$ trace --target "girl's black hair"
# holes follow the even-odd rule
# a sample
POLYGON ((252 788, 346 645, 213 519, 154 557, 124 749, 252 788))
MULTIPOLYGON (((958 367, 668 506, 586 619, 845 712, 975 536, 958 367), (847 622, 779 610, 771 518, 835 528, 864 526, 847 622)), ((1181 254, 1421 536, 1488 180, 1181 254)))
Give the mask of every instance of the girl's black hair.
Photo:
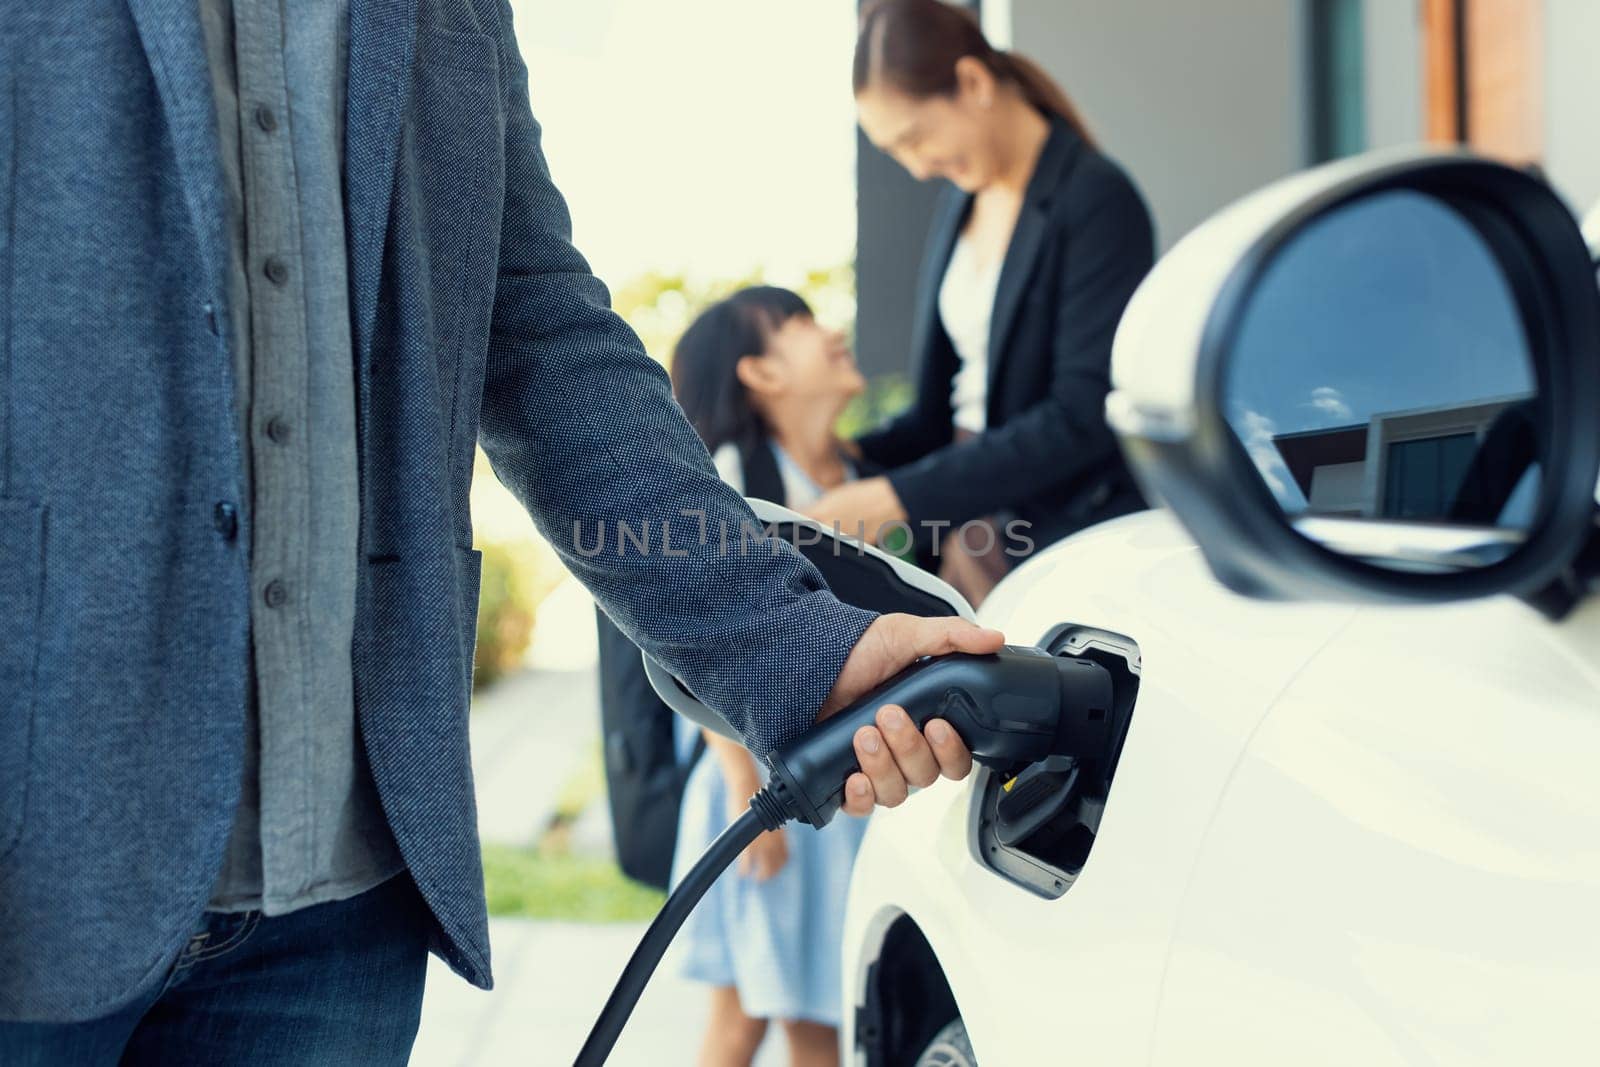
POLYGON ((770 431, 735 371, 741 357, 765 354, 770 336, 796 315, 812 316, 812 310, 802 297, 790 290, 769 286, 756 286, 743 289, 706 308, 689 326, 675 348, 671 365, 671 378, 675 396, 708 449, 713 452, 730 441, 744 451, 756 446, 770 431))

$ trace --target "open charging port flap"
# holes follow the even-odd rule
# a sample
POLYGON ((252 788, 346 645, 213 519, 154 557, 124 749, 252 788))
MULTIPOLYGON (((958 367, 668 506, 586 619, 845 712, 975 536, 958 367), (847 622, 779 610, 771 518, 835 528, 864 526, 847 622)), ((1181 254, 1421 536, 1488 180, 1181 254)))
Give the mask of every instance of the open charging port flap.
POLYGON ((1028 765, 1011 777, 988 771, 976 794, 976 849, 981 861, 998 874, 1039 895, 1053 899, 1064 894, 1085 865, 1091 852, 1136 700, 1141 669, 1139 647, 1130 637, 1090 627, 1066 624, 1054 628, 1039 645, 1053 655, 1091 660, 1107 670, 1113 681, 1113 727, 1117 738, 1110 758, 1099 762, 1056 756, 1028 765))

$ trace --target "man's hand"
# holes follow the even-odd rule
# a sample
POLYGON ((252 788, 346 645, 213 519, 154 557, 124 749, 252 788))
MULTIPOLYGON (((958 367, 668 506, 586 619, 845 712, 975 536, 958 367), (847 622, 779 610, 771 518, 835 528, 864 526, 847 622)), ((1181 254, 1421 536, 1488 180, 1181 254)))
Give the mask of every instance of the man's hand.
MULTIPOLYGON (((868 814, 876 803, 893 808, 905 800, 910 786, 925 787, 941 776, 960 781, 971 771, 971 753, 944 719, 930 719, 919 733, 903 708, 891 704, 878 709, 875 726, 863 726, 855 735, 855 751, 862 770, 847 779, 843 811, 859 816, 868 814)), ((958 618, 926 618, 902 614, 882 615, 867 628, 847 659, 818 719, 834 714, 921 657, 957 652, 983 654, 999 651, 1005 640, 999 631, 981 628, 958 618)))

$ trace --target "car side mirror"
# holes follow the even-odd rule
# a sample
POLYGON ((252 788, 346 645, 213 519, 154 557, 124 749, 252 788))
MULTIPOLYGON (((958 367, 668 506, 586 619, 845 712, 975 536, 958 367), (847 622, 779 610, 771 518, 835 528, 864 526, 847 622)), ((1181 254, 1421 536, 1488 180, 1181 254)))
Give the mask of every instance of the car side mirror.
POLYGON ((1549 186, 1531 175, 1466 154, 1405 150, 1341 161, 1278 182, 1225 209, 1179 243, 1155 268, 1132 299, 1116 335, 1108 416, 1148 493, 1168 504, 1195 537, 1217 577, 1234 590, 1261 597, 1439 601, 1513 591, 1559 614, 1564 574, 1595 530, 1597 474, 1600 470, 1600 300, 1592 261, 1575 219, 1549 186))
MULTIPOLYGON (((975 611, 957 590, 931 573, 775 503, 750 497, 747 501, 762 527, 776 538, 790 543, 820 571, 834 593, 843 602, 879 613, 905 613, 926 616, 958 616, 975 622, 975 611)), ((670 708, 701 726, 738 740, 722 717, 703 703, 675 676, 651 656, 644 654, 646 674, 654 690, 670 708)), ((762 551, 766 549, 741 542, 737 548, 730 544, 727 551, 762 551)))

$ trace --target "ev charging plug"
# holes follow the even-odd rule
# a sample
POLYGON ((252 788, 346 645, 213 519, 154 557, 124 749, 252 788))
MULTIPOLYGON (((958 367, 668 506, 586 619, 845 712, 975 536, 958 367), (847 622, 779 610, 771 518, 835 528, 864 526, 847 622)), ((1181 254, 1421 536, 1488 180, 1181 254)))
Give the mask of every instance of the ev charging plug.
POLYGON ((997 770, 1009 770, 1056 755, 1088 759, 1109 757, 1114 743, 1112 715, 1113 684, 1109 672, 1093 661, 1058 657, 1031 646, 1006 646, 999 653, 980 655, 958 653, 914 663, 852 705, 766 758, 772 774, 766 790, 789 816, 819 828, 825 826, 841 806, 845 780, 858 769, 852 739, 861 726, 874 724, 877 710, 886 703, 902 705, 919 730, 933 717, 948 720, 978 762, 997 770))
POLYGON ((750 799, 750 809, 718 837, 668 898, 627 965, 575 1063, 580 1067, 604 1063, 657 964, 690 911, 717 878, 759 834, 798 819, 818 828, 826 826, 841 806, 845 782, 859 767, 854 753, 853 736, 861 726, 873 723, 878 709, 888 703, 901 705, 919 729, 931 718, 946 718, 979 763, 1004 772, 1053 756, 1106 761, 1114 755, 1113 684, 1109 671, 1092 661, 1058 657, 1033 647, 1008 645, 992 655, 955 654, 918 661, 796 740, 768 755, 769 784, 750 799))

